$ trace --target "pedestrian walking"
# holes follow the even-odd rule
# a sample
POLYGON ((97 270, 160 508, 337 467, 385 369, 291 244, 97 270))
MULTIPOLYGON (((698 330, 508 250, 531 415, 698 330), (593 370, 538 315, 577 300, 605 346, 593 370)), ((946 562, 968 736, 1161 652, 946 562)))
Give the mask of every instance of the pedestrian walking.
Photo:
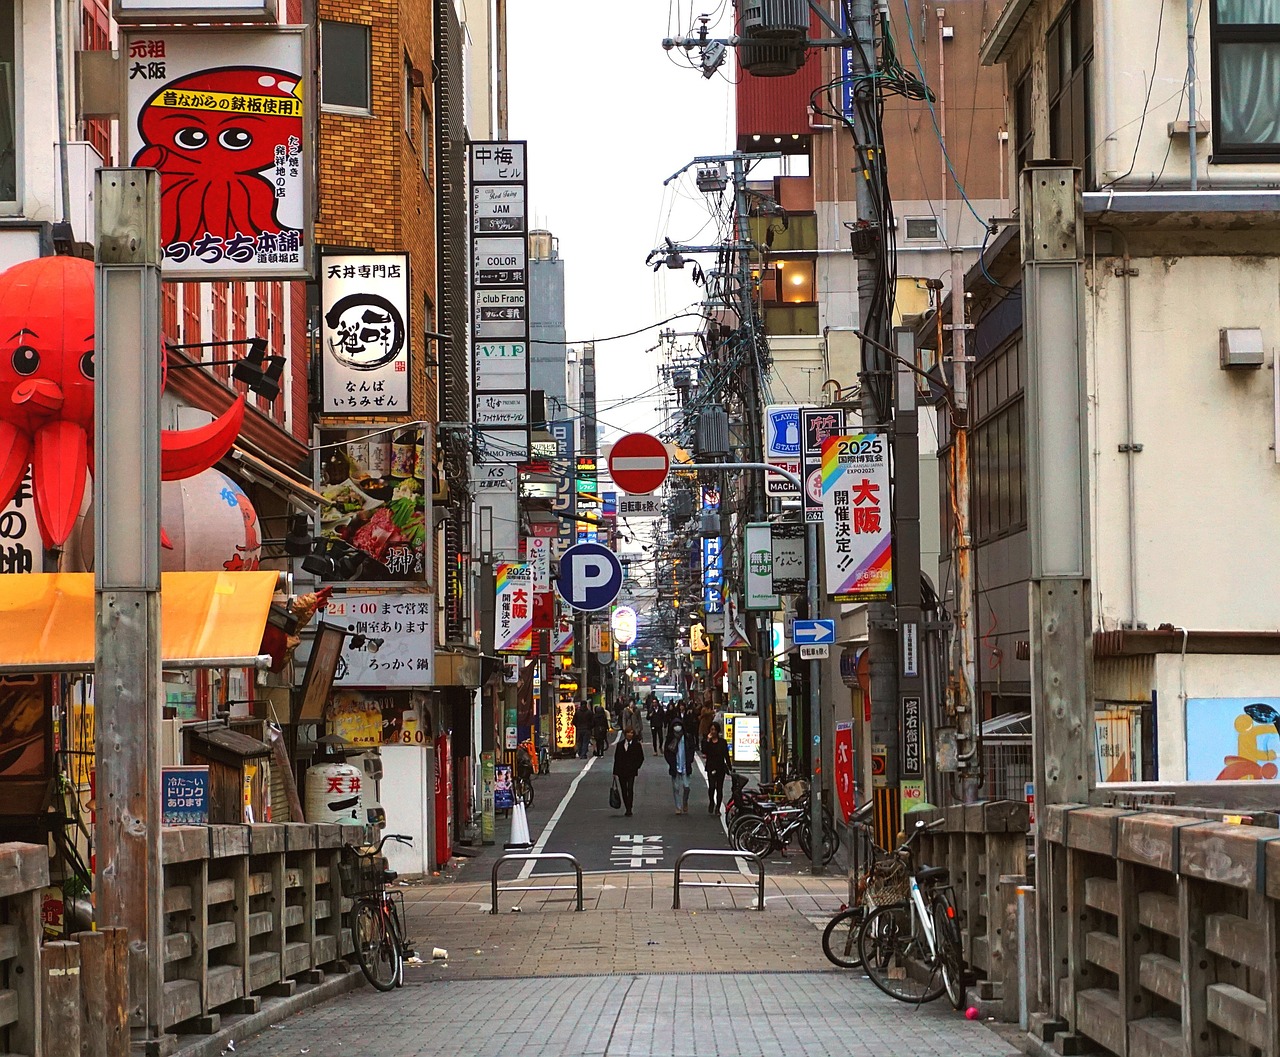
POLYGON ((575 740, 578 759, 587 759, 592 736, 593 728, 593 717, 591 707, 583 700, 575 710, 572 722, 575 732, 575 740))
POLYGON ((595 757, 603 756, 610 727, 609 715, 602 704, 597 703, 592 711, 592 729, 595 745, 595 757))
POLYGON ((638 738, 643 734, 642 726, 643 722, 639 706, 633 699, 626 706, 623 710, 621 722, 621 728, 624 734, 629 730, 634 730, 638 738))
POLYGON ((698 712, 698 737, 699 743, 705 742, 709 735, 711 727, 715 721, 716 711, 714 704, 706 700, 701 706, 698 712))
POLYGON ((720 723, 712 723, 707 738, 701 743, 706 767, 709 790, 709 813, 718 814, 721 809, 723 801, 723 787, 725 778, 730 769, 729 746, 722 736, 720 723))
POLYGON ((663 750, 663 739, 666 717, 664 707, 652 691, 646 701, 646 717, 650 726, 652 745, 652 749, 655 754, 663 750))
POLYGON ((644 760, 644 755, 638 729, 633 728, 624 728, 624 735, 617 745, 613 769, 613 776, 617 779, 626 817, 632 816, 635 780, 644 760))
POLYGON ((684 718, 679 718, 671 724, 664 751, 672 782, 673 797, 677 814, 687 814, 690 794, 690 777, 693 769, 696 740, 692 727, 686 728, 684 718))

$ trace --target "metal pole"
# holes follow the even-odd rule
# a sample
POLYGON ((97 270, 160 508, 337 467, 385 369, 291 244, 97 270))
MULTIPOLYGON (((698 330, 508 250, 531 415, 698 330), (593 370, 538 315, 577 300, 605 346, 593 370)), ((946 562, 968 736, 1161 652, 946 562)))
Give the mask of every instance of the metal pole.
MULTIPOLYGON (((821 735, 822 731, 821 698, 819 690, 821 665, 819 659, 811 659, 809 663, 808 691, 809 695, 810 759, 810 873, 817 875, 825 873, 822 846, 822 770, 821 735)), ((818 539, 818 523, 809 521, 806 525, 806 557, 808 569, 808 614, 810 619, 818 619, 820 611, 819 576, 820 553, 818 539)))
POLYGON ((974 659, 975 597, 972 540, 970 524, 969 427, 967 369, 967 324, 965 304, 963 253, 954 248, 951 252, 951 352, 953 404, 952 423, 951 471, 954 502, 956 586, 955 609, 955 652, 953 668, 953 708, 955 713, 961 772, 960 789, 962 802, 976 802, 982 783, 982 764, 980 750, 980 718, 975 700, 976 674, 974 659))
POLYGON ((1196 81, 1197 72, 1195 27, 1196 23, 1196 0, 1187 0, 1186 7, 1187 41, 1187 73, 1186 77, 1188 101, 1188 142, 1190 181, 1189 186, 1192 191, 1198 190, 1198 157, 1196 108, 1197 104, 1196 81))
POLYGON ((161 693, 160 618, 160 303, 159 174, 152 169, 102 168, 96 173, 96 296, 95 481, 95 679, 97 779, 96 874, 98 921, 128 929, 130 1020, 136 1038, 152 1043, 163 1035, 164 938, 160 818, 160 753, 159 724, 161 693))
POLYGON ((507 14, 507 0, 495 0, 494 16, 495 20, 496 52, 496 109, 496 138, 501 141, 508 138, 509 92, 507 14))

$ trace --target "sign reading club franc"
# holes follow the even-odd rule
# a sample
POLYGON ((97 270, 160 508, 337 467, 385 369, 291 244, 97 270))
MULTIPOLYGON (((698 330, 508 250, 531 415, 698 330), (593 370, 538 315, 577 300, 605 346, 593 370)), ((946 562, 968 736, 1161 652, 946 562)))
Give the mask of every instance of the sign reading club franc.
POLYGON ((605 546, 595 543, 581 543, 567 549, 561 557, 556 585, 559 594, 575 610, 592 612, 604 609, 611 605, 619 594, 623 580, 623 571, 617 556, 605 546))

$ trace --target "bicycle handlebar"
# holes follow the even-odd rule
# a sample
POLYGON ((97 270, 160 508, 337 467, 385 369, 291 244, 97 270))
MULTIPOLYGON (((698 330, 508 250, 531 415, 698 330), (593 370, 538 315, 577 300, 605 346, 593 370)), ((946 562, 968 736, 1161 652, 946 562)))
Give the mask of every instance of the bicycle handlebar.
POLYGON ((938 828, 945 823, 945 818, 940 818, 928 823, 917 822, 911 834, 900 844, 896 850, 899 853, 909 853, 912 845, 916 839, 924 833, 938 828))

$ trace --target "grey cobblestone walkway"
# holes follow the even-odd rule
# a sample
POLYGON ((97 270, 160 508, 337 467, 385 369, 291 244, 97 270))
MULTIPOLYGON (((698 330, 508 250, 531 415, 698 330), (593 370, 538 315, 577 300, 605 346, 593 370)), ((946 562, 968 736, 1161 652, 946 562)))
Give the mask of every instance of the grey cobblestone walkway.
POLYGON ((577 1057, 896 1057, 1004 1057, 1015 1051, 981 1023, 969 1022, 938 1002, 918 1009, 885 998, 866 981, 850 974, 758 974, 628 975, 418 983, 386 995, 365 989, 298 1016, 236 1047, 236 1057, 413 1057, 577 1057))

